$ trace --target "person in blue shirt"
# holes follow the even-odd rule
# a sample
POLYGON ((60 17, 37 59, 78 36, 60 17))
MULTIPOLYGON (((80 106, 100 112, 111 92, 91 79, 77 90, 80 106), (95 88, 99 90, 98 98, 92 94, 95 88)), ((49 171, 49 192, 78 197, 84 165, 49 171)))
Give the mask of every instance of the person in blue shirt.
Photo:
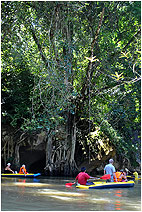
POLYGON ((116 171, 114 166, 113 165, 113 161, 114 163, 113 159, 110 159, 109 161, 109 165, 108 163, 104 168, 104 174, 110 174, 111 175, 111 179, 107 180, 107 182, 114 182, 114 178, 115 179, 117 183, 117 179, 115 173, 116 171))

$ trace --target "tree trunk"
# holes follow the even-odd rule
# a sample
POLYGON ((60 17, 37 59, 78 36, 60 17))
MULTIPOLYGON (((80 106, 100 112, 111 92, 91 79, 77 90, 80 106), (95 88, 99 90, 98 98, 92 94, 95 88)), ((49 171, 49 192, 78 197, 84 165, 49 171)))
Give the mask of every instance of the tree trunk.
POLYGON ((70 165, 71 169, 70 172, 71 170, 71 174, 73 174, 73 173, 77 168, 75 160, 75 154, 76 140, 76 129, 77 129, 75 120, 75 116, 74 115, 72 129, 71 144, 72 144, 71 149, 70 165))
POLYGON ((71 114, 69 111, 68 120, 67 127, 68 139, 67 137, 69 149, 70 152, 68 160, 69 170, 70 175, 73 175, 74 171, 78 169, 77 168, 75 161, 75 155, 76 139, 76 132, 77 126, 76 128, 75 114, 71 114))
POLYGON ((20 155, 19 154, 20 144, 16 144, 15 149, 15 156, 14 163, 16 167, 20 167, 20 155))
POLYGON ((67 119, 66 127, 60 129, 60 126, 57 131, 56 129, 54 136, 50 133, 48 136, 46 147, 46 164, 45 171, 46 169, 46 174, 54 175, 58 174, 59 175, 63 175, 67 176, 73 175, 75 170, 77 170, 76 164, 75 162, 75 158, 76 136, 76 127, 75 116, 69 112, 68 113, 68 121, 67 119))
POLYGON ((48 136, 46 147, 46 168, 45 166, 46 171, 50 170, 49 171, 52 175, 53 168, 52 159, 51 161, 52 153, 52 135, 51 132, 48 136))
POLYGON ((76 143, 76 125, 75 120, 72 127, 72 137, 71 141, 72 145, 71 150, 71 157, 70 159, 71 165, 74 160, 75 149, 76 143))

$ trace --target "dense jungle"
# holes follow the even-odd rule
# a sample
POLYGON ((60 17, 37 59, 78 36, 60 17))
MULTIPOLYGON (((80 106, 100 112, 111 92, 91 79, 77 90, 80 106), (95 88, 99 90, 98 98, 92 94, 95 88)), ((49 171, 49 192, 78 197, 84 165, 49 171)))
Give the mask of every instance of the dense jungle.
POLYGON ((17 170, 24 162, 29 172, 40 172, 45 175, 60 176, 73 176, 80 171, 80 167, 86 166, 88 172, 94 174, 102 173, 104 166, 110 158, 114 158, 116 169, 127 167, 130 171, 136 170, 140 173, 141 161, 141 49, 141 1, 1 1, 1 116, 1 153, 2 171, 9 161, 12 165, 13 169, 17 170))

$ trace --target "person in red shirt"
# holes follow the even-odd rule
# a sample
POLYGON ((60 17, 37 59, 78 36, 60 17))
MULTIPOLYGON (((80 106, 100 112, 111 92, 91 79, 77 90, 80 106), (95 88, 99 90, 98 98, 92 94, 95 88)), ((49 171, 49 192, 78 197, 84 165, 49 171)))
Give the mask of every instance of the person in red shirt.
POLYGON ((87 168, 83 167, 82 166, 81 171, 77 176, 75 179, 75 183, 77 183, 77 180, 79 184, 82 185, 86 185, 88 179, 95 179, 95 178, 90 176, 86 173, 86 169, 87 168))

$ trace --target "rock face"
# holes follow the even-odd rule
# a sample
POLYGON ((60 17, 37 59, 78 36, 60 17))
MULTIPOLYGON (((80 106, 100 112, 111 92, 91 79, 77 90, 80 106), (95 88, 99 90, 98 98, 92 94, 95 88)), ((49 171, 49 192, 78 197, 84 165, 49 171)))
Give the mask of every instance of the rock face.
POLYGON ((2 155, 1 153, 2 159, 2 170, 3 172, 5 165, 6 167, 7 162, 11 163, 13 169, 18 171, 21 165, 25 164, 28 171, 29 172, 35 172, 33 173, 40 172, 44 172, 44 168, 46 164, 46 137, 46 133, 42 132, 38 134, 29 135, 20 131, 17 131, 11 127, 7 126, 3 126, 2 129, 2 155))
MULTIPOLYGON (((35 173, 39 172, 43 174, 59 176, 61 175, 64 176, 74 176, 80 171, 81 167, 85 166, 87 170, 92 176, 96 174, 103 174, 103 167, 107 164, 109 159, 113 157, 116 162, 115 164, 116 169, 123 168, 127 168, 130 170, 135 170, 131 166, 130 161, 121 157, 116 155, 116 151, 111 142, 106 136, 97 129, 92 132, 86 137, 85 136, 76 139, 74 136, 75 132, 70 135, 68 134, 66 129, 60 127, 52 134, 48 134, 44 131, 38 132, 31 134, 26 133, 19 130, 19 131, 7 126, 2 126, 2 145, 1 143, 2 150, 2 172, 7 162, 11 162, 13 169, 18 171, 21 165, 25 163, 28 172, 35 173), (71 143, 70 140, 74 140, 71 143), (75 139, 75 143, 73 142, 75 139)), ((138 166, 138 171, 140 171, 138 166)))
POLYGON ((7 126, 3 126, 2 128, 1 135, 1 153, 2 165, 1 167, 3 172, 4 167, 8 161, 7 159, 9 159, 9 162, 11 162, 13 158, 14 149, 13 134, 13 129, 11 127, 7 126))

